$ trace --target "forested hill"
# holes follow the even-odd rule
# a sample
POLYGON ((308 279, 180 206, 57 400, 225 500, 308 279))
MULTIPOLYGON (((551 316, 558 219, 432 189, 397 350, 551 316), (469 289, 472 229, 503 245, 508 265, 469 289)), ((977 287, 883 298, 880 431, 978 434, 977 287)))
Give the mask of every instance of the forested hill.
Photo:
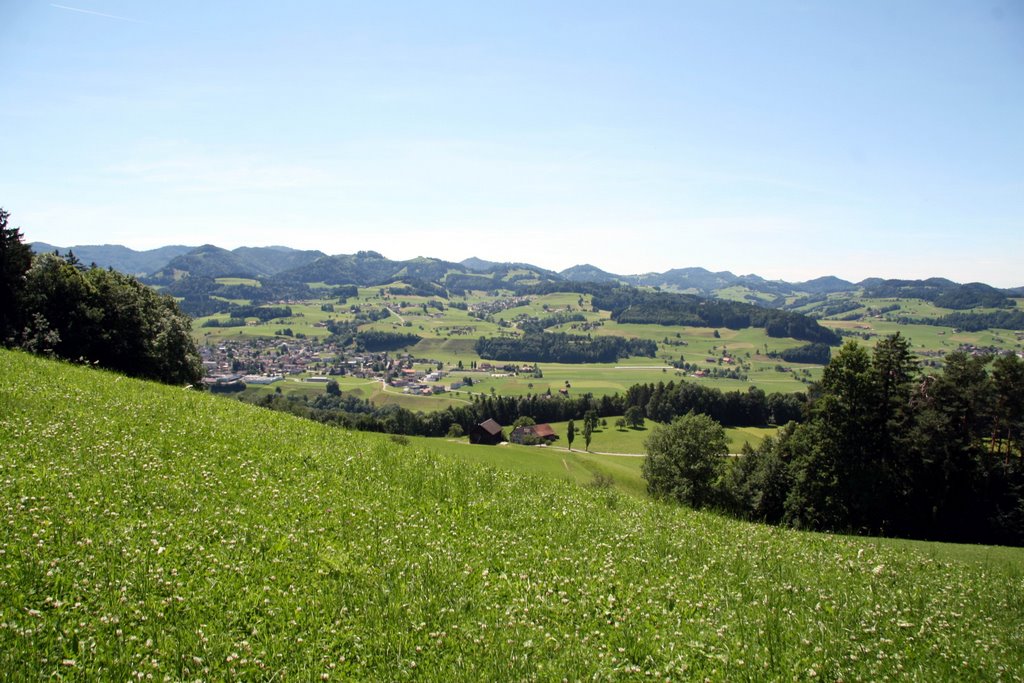
POLYGON ((840 343, 840 338, 836 333, 804 315, 787 311, 759 307, 734 301, 710 300, 691 295, 644 291, 627 287, 600 290, 594 297, 594 305, 602 309, 610 310, 612 319, 620 323, 632 323, 740 329, 762 326, 770 337, 791 337, 796 339, 833 345, 840 343))
POLYGON ((865 288, 865 296, 877 298, 916 298, 931 302, 940 307, 959 310, 963 310, 977 307, 996 308, 1006 308, 1015 305, 1006 292, 982 283, 959 284, 942 278, 933 278, 925 280, 885 280, 865 288))
POLYGON ((112 268, 125 274, 138 275, 147 275, 162 269, 173 259, 195 249, 194 247, 178 245, 167 246, 145 251, 138 251, 119 245, 82 245, 70 247, 61 247, 42 242, 35 242, 30 245, 35 253, 54 253, 65 254, 72 251, 79 261, 85 264, 95 263, 102 268, 112 268))
POLYGON ((425 257, 395 261, 371 250, 350 254, 328 255, 320 251, 303 251, 281 246, 226 249, 207 244, 199 247, 172 246, 146 251, 135 251, 119 245, 84 245, 60 247, 37 241, 30 246, 38 253, 72 250, 80 261, 165 282, 183 276, 268 278, 273 277, 292 282, 369 285, 384 284, 397 278, 416 279, 445 285, 449 290, 521 287, 555 282, 625 284, 713 298, 732 288, 740 293, 731 295, 763 307, 780 308, 787 305, 787 298, 847 293, 880 298, 894 297, 919 298, 949 309, 963 310, 975 307, 1003 308, 1012 304, 1009 297, 1020 297, 1024 288, 1000 289, 981 283, 960 284, 940 277, 917 281, 870 278, 854 283, 830 275, 799 283, 765 279, 755 274, 736 275, 728 271, 713 272, 699 267, 677 268, 660 273, 625 275, 608 272, 590 264, 579 265, 557 272, 524 262, 492 260, 474 257, 457 262, 425 257))

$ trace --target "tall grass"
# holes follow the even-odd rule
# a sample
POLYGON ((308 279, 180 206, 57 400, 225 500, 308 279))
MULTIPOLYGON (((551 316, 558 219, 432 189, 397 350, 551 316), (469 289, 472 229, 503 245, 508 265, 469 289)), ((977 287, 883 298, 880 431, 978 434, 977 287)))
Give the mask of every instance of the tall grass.
POLYGON ((379 437, 347 432, 216 398, 2 351, 0 369, 0 671, 11 680, 221 680, 225 679, 302 680, 618 680, 622 679, 803 680, 1021 680, 1024 663, 1024 578, 1015 566, 948 562, 874 543, 755 526, 597 490, 457 462, 379 437))

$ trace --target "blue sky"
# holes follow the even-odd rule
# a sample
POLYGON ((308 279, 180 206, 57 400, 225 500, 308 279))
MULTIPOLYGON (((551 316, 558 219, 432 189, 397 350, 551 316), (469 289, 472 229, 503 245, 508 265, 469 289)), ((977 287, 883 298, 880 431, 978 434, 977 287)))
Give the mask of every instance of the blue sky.
POLYGON ((587 261, 611 272, 634 273, 695 266, 797 281, 831 273, 845 278, 941 276, 1004 286, 1024 285, 1024 6, 1021 0, 838 2, 342 2, 219 2, 116 0, 0 1, 0 202, 30 241, 70 244, 120 243, 140 250, 166 244, 283 245, 343 254, 370 248, 395 259, 422 256, 527 261, 556 270, 587 261))

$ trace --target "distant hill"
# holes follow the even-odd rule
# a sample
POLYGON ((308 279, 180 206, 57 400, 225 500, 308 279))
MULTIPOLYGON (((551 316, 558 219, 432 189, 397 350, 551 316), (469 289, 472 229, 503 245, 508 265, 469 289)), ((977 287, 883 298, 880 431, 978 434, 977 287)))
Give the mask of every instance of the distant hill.
POLYGON ((485 260, 475 257, 470 257, 460 262, 462 266, 471 271, 478 272, 488 272, 495 267, 500 265, 499 263, 485 260))
POLYGON ((262 274, 257 267, 230 251, 207 244, 174 258, 158 271, 153 274, 153 281, 171 281, 186 273, 192 276, 213 278, 226 277, 254 278, 262 274))
POLYGON ((81 262, 88 265, 94 263, 103 268, 112 268, 121 272, 134 275, 148 274, 162 268, 171 260, 194 249, 194 247, 178 245, 166 246, 150 250, 138 251, 119 245, 79 245, 71 247, 61 247, 41 242, 33 242, 30 246, 36 253, 50 253, 57 251, 64 254, 71 250, 81 262))
POLYGON ((832 276, 825 276, 803 282, 794 284, 793 288, 797 290, 814 294, 825 294, 849 291, 856 289, 856 285, 848 281, 832 276))
POLYGON ((501 262, 472 257, 458 263, 424 257, 397 262, 373 251, 328 256, 319 250, 297 250, 282 246, 236 248, 230 251, 211 245, 197 247, 171 246, 140 252, 118 245, 86 245, 59 247, 37 241, 30 246, 37 252, 72 250, 85 265, 91 263, 138 275, 152 273, 151 282, 168 282, 185 274, 214 278, 223 277, 276 278, 282 281, 369 285, 382 284, 400 279, 456 291, 544 285, 550 287, 560 283, 621 283, 696 294, 706 297, 749 301, 768 308, 791 308, 815 302, 834 309, 836 303, 824 301, 838 295, 879 298, 920 298, 946 308, 961 310, 977 307, 1004 308, 1014 305, 1011 297, 1024 296, 1024 288, 998 289, 982 283, 961 284, 942 278, 915 280, 867 278, 856 284, 831 275, 796 283, 766 279, 756 274, 736 275, 729 271, 714 272, 700 267, 675 268, 664 272, 624 275, 605 271, 591 264, 582 264, 557 272, 524 262, 501 262))
POLYGON ((243 262, 259 270, 262 275, 270 276, 307 265, 318 259, 327 256, 324 252, 316 250, 303 251, 280 246, 272 246, 268 247, 240 247, 233 251, 243 262))
POLYGON ((627 281, 633 284, 648 286, 654 286, 681 291, 692 291, 696 293, 708 295, 717 289, 729 287, 736 283, 738 279, 733 273, 726 271, 716 273, 700 267, 672 269, 663 273, 652 273, 625 277, 627 281))
POLYGON ((1013 301, 1007 296, 1006 292, 982 283, 959 284, 944 278, 932 278, 924 280, 899 280, 895 279, 885 280, 864 288, 865 296, 876 298, 916 298, 931 302, 940 307, 961 310, 978 307, 993 308, 1006 308, 1014 305, 1013 301))
POLYGON ((301 251, 279 246, 269 247, 242 247, 230 251, 208 244, 191 250, 172 259, 152 274, 152 280, 163 281, 173 280, 185 273, 195 276, 212 278, 225 277, 240 277, 247 278, 270 277, 282 272, 302 267, 325 256, 321 251, 301 251))
POLYGON ((530 280, 536 282, 545 282, 560 281, 565 279, 556 272, 527 263, 519 262, 496 262, 483 260, 475 257, 471 257, 462 261, 460 264, 473 273, 493 275, 496 281, 506 281, 513 280, 517 281, 530 280))
POLYGON ((580 264, 561 271, 560 276, 567 280, 574 282, 617 282, 624 279, 620 276, 616 275, 600 269, 590 264, 580 264))
POLYGON ((319 258, 305 265, 280 273, 278 278, 304 282, 323 282, 334 285, 352 284, 361 285, 379 285, 401 278, 434 282, 441 282, 450 271, 467 272, 463 265, 430 258, 419 258, 406 261, 393 261, 374 251, 361 251, 355 254, 327 256, 319 258))

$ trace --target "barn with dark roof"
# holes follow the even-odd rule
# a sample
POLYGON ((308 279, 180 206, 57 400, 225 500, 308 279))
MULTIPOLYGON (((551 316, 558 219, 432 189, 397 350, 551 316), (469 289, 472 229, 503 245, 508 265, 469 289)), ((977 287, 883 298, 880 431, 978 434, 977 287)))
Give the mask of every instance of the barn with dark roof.
POLYGON ((501 425, 491 418, 471 427, 469 436, 470 438, 470 443, 477 444, 495 445, 505 440, 501 425))

